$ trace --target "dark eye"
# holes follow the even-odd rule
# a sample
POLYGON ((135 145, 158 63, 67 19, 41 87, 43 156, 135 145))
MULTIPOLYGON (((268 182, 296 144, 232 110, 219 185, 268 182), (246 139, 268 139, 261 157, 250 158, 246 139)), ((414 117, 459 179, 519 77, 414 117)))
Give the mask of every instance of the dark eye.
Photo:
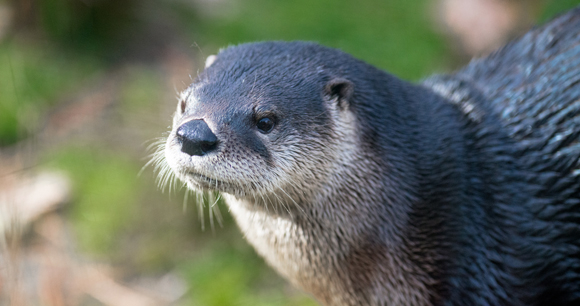
POLYGON ((260 119, 257 122, 257 127, 262 133, 266 134, 272 131, 272 130, 274 126, 274 120, 270 119, 272 118, 265 117, 260 119))

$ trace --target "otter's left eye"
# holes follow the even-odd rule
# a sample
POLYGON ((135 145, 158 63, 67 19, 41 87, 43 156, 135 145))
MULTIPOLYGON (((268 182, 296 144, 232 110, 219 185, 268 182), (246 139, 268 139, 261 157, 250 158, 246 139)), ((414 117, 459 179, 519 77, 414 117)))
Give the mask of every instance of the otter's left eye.
POLYGON ((266 134, 272 131, 272 130, 274 126, 274 120, 270 119, 272 118, 265 117, 260 119, 257 122, 257 127, 262 133, 266 134))

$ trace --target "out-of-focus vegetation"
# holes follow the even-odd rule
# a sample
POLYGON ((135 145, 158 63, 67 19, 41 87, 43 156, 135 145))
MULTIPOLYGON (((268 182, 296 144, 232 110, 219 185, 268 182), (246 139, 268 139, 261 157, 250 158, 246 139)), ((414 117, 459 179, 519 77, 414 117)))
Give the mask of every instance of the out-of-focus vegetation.
POLYGON ((0 145, 6 145, 14 143, 34 133, 43 115, 56 105, 63 92, 69 92, 80 86, 79 82, 86 80, 86 76, 96 72, 100 68, 93 57, 74 56, 68 56, 69 50, 62 50, 52 46, 44 44, 40 46, 34 42, 6 39, 0 46, 0 56, 3 63, 0 67, 0 90, 1 94, 0 109, 0 145))
MULTIPOLYGON (((0 154, 25 154, 22 168, 41 169, 58 169, 69 174, 73 184, 73 193, 67 206, 60 213, 69 225, 78 253, 91 259, 110 263, 127 282, 142 277, 153 277, 172 272, 184 279, 190 291, 177 304, 186 305, 315 305, 310 298, 292 288, 269 269, 245 242, 222 203, 218 203, 224 216, 224 227, 202 230, 196 211, 195 197, 191 197, 183 210, 184 190, 162 193, 157 187, 151 166, 139 178, 137 174, 147 160, 146 144, 167 131, 175 103, 175 92, 184 88, 201 68, 204 58, 227 45, 260 40, 310 40, 341 49, 408 80, 416 80, 431 73, 449 71, 461 64, 448 46, 448 41, 435 27, 432 18, 434 1, 383 0, 363 1, 333 0, 314 1, 216 0, 119 1, 113 0, 0 0, 0 15, 10 19, 0 30, 0 154)), ((542 3, 541 20, 579 4, 579 0, 559 0, 542 3)))
POLYGON ((557 1, 542 1, 546 4, 541 8, 543 8, 541 12, 540 16, 538 16, 538 22, 541 23, 545 22, 564 12, 577 6, 580 4, 580 1, 576 0, 561 0, 557 1))
MULTIPOLYGON (((446 69, 450 63, 444 41, 434 30, 427 1, 410 1, 400 0, 378 1, 334 1, 330 0, 314 1, 303 0, 291 1, 250 0, 237 2, 234 6, 224 5, 225 13, 205 14, 201 11, 182 10, 181 20, 200 20, 195 24, 189 23, 187 30, 193 40, 208 42, 201 45, 215 48, 248 41, 271 40, 307 40, 316 42, 343 50, 406 79, 416 79, 434 71, 446 69)), ((214 10, 221 8, 218 3, 214 10)))

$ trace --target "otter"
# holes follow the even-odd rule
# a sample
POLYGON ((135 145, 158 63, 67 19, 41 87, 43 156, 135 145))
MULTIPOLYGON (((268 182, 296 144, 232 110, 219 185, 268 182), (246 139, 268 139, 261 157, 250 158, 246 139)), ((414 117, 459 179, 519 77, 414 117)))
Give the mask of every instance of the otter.
POLYGON ((164 159, 175 175, 194 190, 221 192, 245 237, 276 271, 326 305, 580 305, 580 7, 531 31, 485 58, 476 59, 454 74, 433 76, 417 84, 408 83, 338 50, 307 42, 260 42, 228 47, 209 59, 207 67, 181 95, 164 150, 164 159))

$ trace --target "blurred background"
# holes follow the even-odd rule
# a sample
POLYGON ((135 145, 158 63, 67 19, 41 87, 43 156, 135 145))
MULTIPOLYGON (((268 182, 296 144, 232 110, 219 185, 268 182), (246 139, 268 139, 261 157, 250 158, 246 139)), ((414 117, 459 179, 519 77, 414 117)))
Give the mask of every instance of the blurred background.
POLYGON ((312 299, 293 288, 269 269, 242 237, 221 200, 216 203, 224 219, 209 218, 207 207, 215 202, 206 199, 204 214, 197 211, 198 196, 188 196, 181 188, 159 188, 153 167, 144 167, 153 151, 147 147, 167 133, 176 104, 177 91, 184 90, 202 68, 205 58, 228 45, 257 40, 310 40, 341 49, 407 80, 416 81, 431 74, 450 72, 468 62, 471 57, 484 55, 534 25, 579 4, 580 0, 366 0, 362 1, 330 0, 315 1, 217 0, 0 0, 0 305, 316 305, 312 299))

